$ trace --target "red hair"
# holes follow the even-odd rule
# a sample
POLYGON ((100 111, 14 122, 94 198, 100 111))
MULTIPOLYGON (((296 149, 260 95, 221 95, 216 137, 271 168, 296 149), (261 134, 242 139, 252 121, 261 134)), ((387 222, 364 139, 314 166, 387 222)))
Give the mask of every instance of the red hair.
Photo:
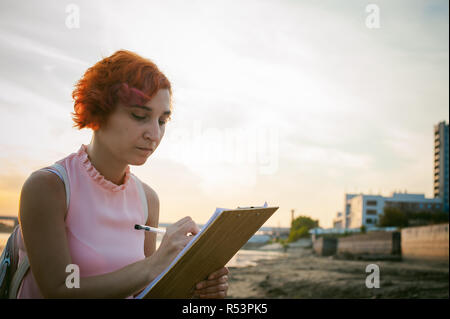
POLYGON ((168 89, 172 97, 171 84, 167 78, 158 68, 153 62, 127 50, 121 50, 98 62, 87 70, 81 79, 78 81, 72 94, 74 101, 74 111, 72 116, 75 123, 74 127, 81 129, 86 127, 95 130, 99 129, 106 121, 107 117, 114 109, 119 100, 123 103, 128 105, 139 104, 145 104, 156 94, 159 89, 168 89))

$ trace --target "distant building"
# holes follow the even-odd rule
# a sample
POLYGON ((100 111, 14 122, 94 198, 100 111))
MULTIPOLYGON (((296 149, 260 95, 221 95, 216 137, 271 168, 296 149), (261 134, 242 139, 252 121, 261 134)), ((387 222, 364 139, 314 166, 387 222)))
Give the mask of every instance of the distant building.
POLYGON ((449 211, 449 142, 449 125, 443 121, 434 126, 434 197, 442 199, 443 203, 443 210, 447 212, 449 211))
POLYGON ((348 229, 350 224, 350 205, 349 201, 354 197, 359 195, 355 194, 345 194, 345 196, 344 203, 345 203, 343 212, 338 212, 337 215, 333 221, 333 227, 338 229, 343 228, 348 229))
POLYGON ((425 194, 419 194, 397 193, 394 192, 391 196, 387 197, 379 195, 351 194, 345 194, 345 206, 344 213, 339 212, 333 222, 334 228, 342 228, 347 229, 360 227, 364 225, 366 228, 375 227, 378 222, 380 217, 384 212, 384 207, 397 207, 410 210, 408 211, 418 211, 437 210, 442 209, 443 204, 441 198, 425 198, 425 194))
POLYGON ((342 212, 337 212, 336 218, 334 218, 333 223, 333 228, 336 229, 341 229, 345 228, 342 216, 343 216, 342 212))

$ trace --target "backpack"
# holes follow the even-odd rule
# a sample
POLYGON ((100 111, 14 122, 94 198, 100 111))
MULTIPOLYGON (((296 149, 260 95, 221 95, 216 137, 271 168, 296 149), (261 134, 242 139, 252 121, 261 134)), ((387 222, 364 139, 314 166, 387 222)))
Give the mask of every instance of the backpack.
MULTIPOLYGON (((19 239, 20 223, 14 229, 9 238, 0 258, 0 299, 16 299, 22 281, 30 267, 29 261, 27 255, 24 256, 20 264, 18 264, 19 256, 19 239)), ((64 166, 56 163, 45 169, 53 172, 61 178, 65 185, 67 210, 69 206, 70 194, 70 186, 64 166)), ((135 176, 133 174, 129 175, 135 180, 144 210, 145 222, 148 216, 148 209, 146 195, 141 181, 135 176)))

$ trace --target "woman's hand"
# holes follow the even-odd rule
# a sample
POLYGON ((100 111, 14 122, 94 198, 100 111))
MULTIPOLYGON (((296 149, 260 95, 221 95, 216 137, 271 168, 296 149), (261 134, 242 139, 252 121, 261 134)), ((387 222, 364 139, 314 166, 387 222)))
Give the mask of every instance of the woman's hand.
POLYGON ((228 286, 228 277, 229 271, 227 267, 223 267, 209 275, 208 279, 200 282, 196 285, 194 293, 194 297, 205 298, 225 298, 227 294, 228 286))
POLYGON ((154 254, 158 258, 159 262, 158 264, 162 271, 170 264, 182 249, 186 246, 188 242, 192 240, 193 236, 197 234, 200 230, 198 227, 190 217, 185 217, 168 227, 165 234, 162 239, 161 243, 158 249, 154 254), (188 236, 189 233, 192 236, 188 236))

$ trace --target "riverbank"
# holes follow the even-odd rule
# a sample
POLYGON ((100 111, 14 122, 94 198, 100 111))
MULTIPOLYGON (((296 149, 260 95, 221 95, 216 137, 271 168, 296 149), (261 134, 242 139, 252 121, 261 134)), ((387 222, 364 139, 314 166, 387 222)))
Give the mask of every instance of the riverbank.
MULTIPOLYGON (((315 255, 311 248, 290 248, 285 252, 273 245, 250 250, 241 250, 229 263, 230 272, 228 298, 297 298, 301 299, 346 298, 449 298, 449 264, 423 261, 369 261, 336 259, 335 257, 322 257, 315 255), (368 289, 365 284, 366 278, 369 274, 365 271, 367 264, 377 264, 380 270, 380 288, 368 289)), ((5 244, 7 238, 5 233, 5 244)))
POLYGON ((341 298, 449 298, 449 291, 448 276, 449 270, 448 263, 441 263, 422 261, 377 261, 343 260, 332 257, 320 257, 313 254, 312 249, 297 248, 288 250, 277 258, 258 261, 256 266, 238 268, 230 267, 228 298, 298 298, 302 299, 341 298), (365 282, 368 275, 365 271, 367 264, 378 264, 380 271, 380 288, 367 288, 365 282))

